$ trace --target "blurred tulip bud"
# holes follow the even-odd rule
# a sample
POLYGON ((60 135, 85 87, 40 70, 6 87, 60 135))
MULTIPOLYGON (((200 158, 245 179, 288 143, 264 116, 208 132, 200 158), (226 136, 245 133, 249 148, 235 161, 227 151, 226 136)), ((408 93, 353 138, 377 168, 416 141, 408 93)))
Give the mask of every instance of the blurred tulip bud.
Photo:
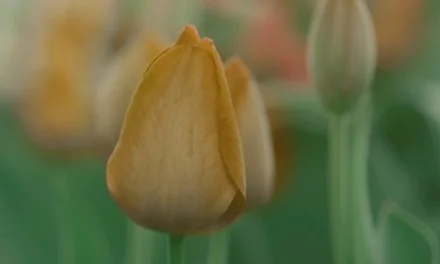
POLYGON ((320 94, 325 108, 331 112, 342 113, 349 111, 356 105, 362 95, 367 93, 373 79, 376 65, 376 43, 372 23, 368 9, 363 0, 322 0, 318 4, 309 36, 309 61, 311 81, 320 94))
POLYGON ((269 121, 267 116, 266 109, 261 93, 258 88, 256 81, 253 80, 250 72, 240 59, 236 58, 232 58, 226 62, 225 68, 226 76, 231 93, 232 100, 236 115, 242 142, 246 174, 246 199, 248 208, 258 207, 267 204, 272 197, 273 193, 275 179, 274 162, 274 157, 272 145, 272 138, 269 121))
POLYGON ((22 97, 22 109, 23 121, 33 140, 45 147, 53 148, 79 146, 87 145, 92 132, 92 108, 93 90, 104 55, 102 51, 105 50, 104 40, 108 37, 110 31, 108 27, 112 12, 112 0, 80 0, 64 2, 54 1, 43 2, 37 1, 34 21, 30 20, 29 29, 27 39, 31 43, 24 47, 27 55, 25 60, 27 69, 24 76, 17 74, 20 78, 25 78, 25 91, 22 97))
POLYGON ((145 227, 179 234, 208 232, 228 225, 240 215, 245 208, 245 176, 243 156, 238 128, 224 70, 219 56, 211 40, 207 39, 200 40, 194 27, 186 26, 176 43, 159 54, 149 66, 139 87, 134 94, 126 114, 119 140, 108 162, 107 169, 107 184, 111 195, 122 210, 136 222, 145 227))
POLYGON ((142 33, 125 46, 116 56, 104 74, 97 89, 95 108, 95 129, 97 140, 110 149, 113 149, 118 139, 126 110, 134 93, 142 79, 144 71, 155 57, 165 48, 165 44, 154 34, 142 33))
POLYGON ((378 48, 378 66, 382 69, 389 69, 397 66, 404 62, 407 58, 413 54, 423 32, 423 26, 425 10, 425 0, 374 0, 372 6, 372 13, 374 21, 378 48))

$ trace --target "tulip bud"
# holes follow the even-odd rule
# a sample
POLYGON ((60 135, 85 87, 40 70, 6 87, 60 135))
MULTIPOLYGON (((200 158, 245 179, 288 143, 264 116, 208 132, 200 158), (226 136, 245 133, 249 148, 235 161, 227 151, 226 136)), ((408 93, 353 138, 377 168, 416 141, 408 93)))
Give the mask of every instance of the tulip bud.
POLYGON ((105 145, 112 149, 115 145, 118 139, 126 110, 130 102, 133 93, 141 82, 143 73, 153 59, 165 46, 156 36, 149 34, 141 34, 119 52, 111 63, 98 87, 96 98, 95 109, 96 118, 95 122, 97 139, 105 145))
POLYGON ((351 110, 357 103, 362 95, 366 94, 373 79, 376 61, 376 46, 371 18, 368 9, 363 0, 324 0, 319 2, 310 33, 309 63, 312 82, 320 94, 324 105, 331 112, 342 113, 351 110))
POLYGON ((267 204, 272 197, 273 193, 275 179, 273 146, 269 121, 267 116, 266 109, 261 93, 258 88, 256 81, 252 80, 251 73, 239 58, 232 58, 225 65, 226 76, 231 93, 232 100, 236 114, 240 135, 242 140, 246 174, 246 198, 248 208, 258 207, 267 204))
POLYGON ((178 234, 206 232, 220 228, 230 223, 240 215, 245 207, 245 177, 243 156, 238 128, 224 71, 220 58, 211 40, 207 39, 200 40, 194 28, 187 26, 176 43, 159 54, 149 66, 139 87, 135 92, 127 111, 118 142, 107 164, 107 183, 110 194, 123 211, 137 223, 145 227, 178 234))

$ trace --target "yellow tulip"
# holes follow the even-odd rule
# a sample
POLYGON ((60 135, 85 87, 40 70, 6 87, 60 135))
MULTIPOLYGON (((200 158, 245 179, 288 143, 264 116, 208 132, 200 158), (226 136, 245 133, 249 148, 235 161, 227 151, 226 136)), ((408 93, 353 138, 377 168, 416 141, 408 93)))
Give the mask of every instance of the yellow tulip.
POLYGON ((130 102, 132 95, 141 81, 145 70, 151 62, 165 47, 164 43, 157 37, 153 34, 146 32, 141 34, 134 39, 117 54, 115 58, 111 63, 98 87, 95 106, 95 130, 97 138, 103 145, 112 149, 115 145, 118 139, 126 110, 130 102))
POLYGON ((247 193, 246 192, 247 207, 250 208, 258 207, 267 204, 271 199, 273 194, 275 181, 275 167, 272 138, 269 120, 266 111, 266 107, 261 93, 257 86, 257 82, 253 80, 250 72, 243 62, 237 58, 231 58, 225 65, 226 76, 231 93, 232 100, 236 114, 237 120, 242 141, 245 164, 247 193))
POLYGON ((25 89, 21 99, 21 111, 24 124, 32 139, 42 146, 51 148, 82 146, 89 141, 91 135, 93 122, 92 112, 93 108, 93 89, 96 79, 96 71, 100 68, 103 55, 100 51, 104 50, 103 41, 108 38, 109 22, 111 20, 112 4, 110 0, 81 0, 77 1, 54 1, 33 3, 35 20, 30 20, 26 34, 22 37, 32 45, 23 45, 23 60, 25 69, 15 75, 25 80, 25 89))
POLYGON ((207 232, 226 226, 235 220, 245 208, 245 171, 240 137, 229 90, 221 60, 211 40, 207 39, 201 40, 193 27, 186 26, 175 44, 160 53, 149 66, 138 89, 134 94, 127 111, 118 142, 108 162, 107 169, 107 183, 110 193, 119 206, 137 223, 148 228, 180 234, 207 232))

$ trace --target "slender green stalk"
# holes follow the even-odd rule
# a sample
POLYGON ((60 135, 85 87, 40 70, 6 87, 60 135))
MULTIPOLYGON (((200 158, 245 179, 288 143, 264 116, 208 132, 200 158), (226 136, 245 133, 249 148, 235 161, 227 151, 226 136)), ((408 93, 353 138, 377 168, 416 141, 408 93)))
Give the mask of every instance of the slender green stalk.
POLYGON ((169 261, 168 259, 169 264, 184 264, 184 255, 185 257, 184 245, 183 241, 184 237, 182 236, 169 234, 169 261))
POLYGON ((330 123, 330 202, 334 259, 334 264, 373 264, 377 261, 376 251, 373 247, 376 235, 370 207, 368 177, 369 145, 371 118, 371 112, 369 98, 365 97, 353 112, 345 116, 335 115, 331 116, 330 123))
POLYGON ((350 155, 350 122, 349 115, 344 115, 332 114, 329 121, 330 129, 329 133, 330 151, 329 155, 330 159, 329 199, 330 203, 330 209, 332 240, 334 259, 334 264, 353 264, 352 253, 352 227, 352 213, 351 198, 352 194, 351 185, 351 177, 349 169, 350 155))
POLYGON ((229 255, 229 247, 230 235, 228 230, 224 230, 210 236, 208 254, 208 264, 226 264, 228 263, 229 255))
POLYGON ((68 210, 72 208, 69 205, 70 197, 70 193, 65 179, 60 177, 59 181, 55 182, 55 187, 58 195, 57 199, 58 207, 58 246, 58 263, 63 264, 73 264, 75 261, 75 243, 73 231, 72 231, 70 215, 68 210))
POLYGON ((353 217, 354 227, 354 235, 356 264, 371 264, 376 263, 375 252, 373 249, 375 233, 370 205, 368 175, 369 147, 370 128, 371 120, 371 111, 368 97, 366 100, 361 102, 354 116, 353 143, 352 148, 353 152, 352 159, 352 176, 354 180, 353 186, 355 197, 353 197, 354 205, 354 213, 353 217))
POLYGON ((127 260, 127 264, 154 264, 154 250, 156 235, 155 237, 155 232, 141 227, 129 220, 127 221, 128 227, 128 233, 129 237, 128 249, 129 254, 127 260))

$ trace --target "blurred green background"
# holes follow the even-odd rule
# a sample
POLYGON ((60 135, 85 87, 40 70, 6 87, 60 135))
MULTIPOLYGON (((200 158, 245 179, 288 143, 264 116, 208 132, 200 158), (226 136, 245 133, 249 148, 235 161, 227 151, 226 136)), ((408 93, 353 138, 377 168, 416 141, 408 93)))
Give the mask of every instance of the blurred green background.
MULTIPOLYGON (((96 155, 66 156, 41 152, 29 143, 12 103, 4 102, 0 106, 0 264, 93 263, 127 263, 128 229, 127 218, 116 207, 107 192, 105 181, 105 158, 96 155)), ((403 214, 391 215, 388 220, 387 239, 383 242, 389 250, 389 264, 428 264, 439 251, 440 227, 440 47, 440 0, 429 0, 427 4, 422 45, 411 60, 395 69, 378 72, 373 88, 375 110, 372 137, 369 173, 372 210, 376 220, 385 204, 398 205, 403 214)), ((293 151, 288 185, 273 203, 259 211, 247 214, 231 227, 230 263, 245 264, 332 263, 329 230, 327 202, 327 139, 326 116, 313 92, 307 84, 296 84, 272 73, 263 66, 252 66, 259 78, 276 98, 281 112, 289 120, 286 124, 291 140, 286 142, 293 151)), ((241 35, 241 19, 206 9, 199 23, 201 35, 212 37, 224 56, 235 53, 232 43, 241 35)), ((289 25, 293 32, 304 36, 310 19, 308 5, 303 1, 286 1, 286 11, 292 19, 289 25)), ((188 264, 206 263, 207 238, 202 236, 188 238, 188 264)), ((166 249, 166 235, 157 234, 154 263, 165 263, 166 249)))

